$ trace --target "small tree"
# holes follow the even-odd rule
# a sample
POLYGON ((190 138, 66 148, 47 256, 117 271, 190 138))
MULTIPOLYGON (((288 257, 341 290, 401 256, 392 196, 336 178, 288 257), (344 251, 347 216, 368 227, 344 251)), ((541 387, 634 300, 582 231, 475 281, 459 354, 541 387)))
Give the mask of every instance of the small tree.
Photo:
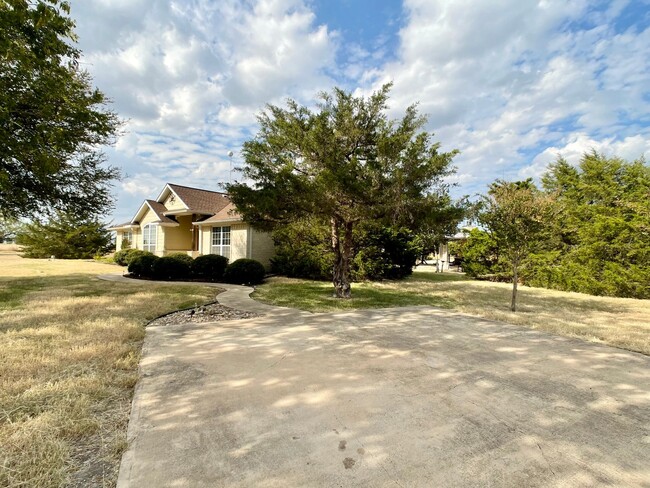
POLYGON ((48 258, 52 256, 61 259, 84 259, 109 252, 112 244, 110 234, 103 225, 93 217, 78 217, 60 212, 46 223, 36 222, 28 224, 19 232, 17 242, 23 246, 23 256, 30 258, 48 258))
POLYGON ((481 205, 478 216, 479 222, 487 228, 492 235, 501 254, 511 263, 513 276, 513 284, 511 304, 511 310, 516 312, 518 273, 521 263, 538 245, 541 237, 544 233, 553 209, 553 198, 537 190, 531 179, 521 182, 506 182, 499 179, 491 185, 487 196, 482 197, 481 205))
POLYGON ((316 112, 289 99, 287 109, 271 105, 258 117, 260 129, 255 139, 245 143, 243 149, 245 161, 243 173, 254 185, 238 182, 226 186, 227 190, 244 219, 256 226, 270 230, 309 217, 329 226, 331 247, 334 261, 332 276, 336 298, 351 297, 350 274, 355 252, 353 242, 354 228, 364 219, 399 226, 412 223, 422 207, 428 203, 426 196, 435 188, 444 193, 440 178, 448 174, 451 161, 456 152, 439 153, 439 144, 431 142, 431 134, 421 131, 426 120, 418 114, 415 106, 409 107, 401 121, 389 120, 386 113, 390 85, 386 85, 368 98, 354 96, 339 89, 330 94, 321 94, 321 101, 316 112))

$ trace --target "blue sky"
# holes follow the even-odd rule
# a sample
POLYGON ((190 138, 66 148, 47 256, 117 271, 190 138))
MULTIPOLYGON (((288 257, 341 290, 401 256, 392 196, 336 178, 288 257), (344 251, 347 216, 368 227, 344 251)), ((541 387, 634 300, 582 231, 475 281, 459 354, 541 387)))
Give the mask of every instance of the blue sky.
POLYGON ((390 105, 391 116, 399 117, 405 107, 415 102, 428 117, 428 127, 445 150, 457 149, 454 195, 481 193, 494 178, 516 179, 541 176, 547 164, 561 155, 576 164, 583 152, 592 149, 629 159, 650 158, 650 0, 585 1, 581 0, 454 0, 357 1, 349 0, 216 0, 72 0, 72 15, 76 20, 84 66, 93 75, 96 85, 113 100, 113 108, 127 121, 125 134, 108 153, 110 163, 121 168, 126 177, 115 185, 115 221, 129 220, 143 199, 155 197, 166 182, 216 189, 230 178, 230 150, 234 166, 240 163, 239 147, 256 132, 255 114, 267 103, 280 104, 289 97, 310 105, 318 92, 337 86, 365 95, 391 80, 394 84, 390 105))

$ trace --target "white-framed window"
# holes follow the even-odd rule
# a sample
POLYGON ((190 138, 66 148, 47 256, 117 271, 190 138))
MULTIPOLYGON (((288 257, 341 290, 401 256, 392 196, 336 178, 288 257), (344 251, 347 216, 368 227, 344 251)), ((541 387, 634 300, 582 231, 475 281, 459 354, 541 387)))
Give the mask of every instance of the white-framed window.
POLYGON ((230 259, 231 245, 231 226, 226 226, 224 227, 212 227, 212 237, 211 254, 218 254, 230 259))
POLYGON ((156 250, 157 236, 157 232, 158 224, 146 224, 143 229, 143 250, 153 252, 156 250))
POLYGON ((122 232, 122 239, 121 244, 122 248, 125 248, 125 244, 129 243, 128 244, 129 247, 134 247, 133 236, 133 235, 131 230, 126 230, 122 232))

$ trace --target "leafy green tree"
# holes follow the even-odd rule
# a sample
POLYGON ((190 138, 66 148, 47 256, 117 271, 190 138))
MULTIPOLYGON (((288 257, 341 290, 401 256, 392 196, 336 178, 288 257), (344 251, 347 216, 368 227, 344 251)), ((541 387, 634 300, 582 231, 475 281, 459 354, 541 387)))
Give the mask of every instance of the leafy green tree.
POLYGON ((52 256, 59 259, 82 259, 91 258, 96 255, 103 255, 110 251, 112 247, 111 236, 102 223, 91 217, 81 219, 73 215, 59 212, 48 222, 42 223, 38 221, 25 225, 19 233, 17 242, 23 246, 23 256, 29 258, 48 258, 52 256))
POLYGON ((435 187, 441 189, 441 178, 449 173, 449 166, 456 151, 441 154, 438 144, 432 143, 431 134, 421 131, 425 121, 414 106, 409 107, 401 120, 389 120, 386 113, 390 85, 386 85, 368 98, 354 96, 337 88, 331 94, 323 93, 316 112, 289 99, 286 108, 271 105, 258 117, 260 128, 256 137, 243 145, 244 162, 243 175, 252 181, 252 185, 237 182, 226 186, 228 192, 245 219, 258 227, 272 229, 307 217, 316 219, 329 226, 334 265, 332 276, 336 297, 347 298, 351 296, 351 267, 354 256, 354 229, 362 221, 371 220, 399 227, 413 222, 415 218, 430 201, 427 197, 435 187))
POLYGON ((555 193, 561 210, 554 222, 555 237, 546 255, 536 257, 537 261, 531 267, 531 284, 539 284, 565 290, 584 292, 592 294, 642 298, 650 298, 650 192, 650 168, 644 160, 629 162, 617 157, 608 157, 594 151, 584 154, 578 166, 574 167, 561 158, 551 165, 542 180, 545 191, 555 193))
POLYGON ((516 311, 517 288, 519 277, 519 270, 522 263, 541 243, 542 237, 553 214, 554 207, 552 198, 538 190, 530 179, 522 182, 509 182, 498 180, 491 185, 488 194, 482 198, 478 219, 481 224, 487 228, 495 242, 500 254, 511 264, 513 289, 512 288, 511 311, 516 311))
POLYGON ((105 158, 98 147, 112 143, 120 125, 117 115, 106 108, 106 95, 93 87, 89 74, 79 68, 80 51, 74 46, 76 36, 68 2, 56 0, 0 0, 0 142, 0 215, 9 218, 31 216, 55 209, 80 213, 91 207, 98 212, 110 207, 110 182, 119 175, 117 169, 104 166, 105 158))
POLYGON ((474 278, 501 272, 503 267, 499 259, 499 253, 496 241, 490 233, 484 230, 474 228, 469 233, 465 241, 455 242, 450 243, 449 252, 461 258, 463 265, 463 271, 468 275, 474 278))

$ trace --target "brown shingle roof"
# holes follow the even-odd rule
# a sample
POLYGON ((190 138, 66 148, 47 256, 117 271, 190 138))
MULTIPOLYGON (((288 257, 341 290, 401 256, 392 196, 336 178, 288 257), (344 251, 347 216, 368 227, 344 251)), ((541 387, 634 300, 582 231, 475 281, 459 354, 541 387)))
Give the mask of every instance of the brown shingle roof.
POLYGON ((154 200, 145 200, 152 210, 156 215, 161 223, 177 223, 177 221, 168 217, 163 214, 167 209, 163 204, 154 200))
POLYGON ((167 184, 188 207, 188 209, 195 213, 212 214, 216 214, 230 204, 230 200, 227 195, 217 192, 206 190, 192 188, 174 184, 167 184))
POLYGON ((229 203, 228 205, 211 217, 202 221, 201 220, 201 224, 206 223, 218 222, 227 221, 238 221, 242 220, 241 215, 237 211, 233 203, 229 203))

